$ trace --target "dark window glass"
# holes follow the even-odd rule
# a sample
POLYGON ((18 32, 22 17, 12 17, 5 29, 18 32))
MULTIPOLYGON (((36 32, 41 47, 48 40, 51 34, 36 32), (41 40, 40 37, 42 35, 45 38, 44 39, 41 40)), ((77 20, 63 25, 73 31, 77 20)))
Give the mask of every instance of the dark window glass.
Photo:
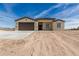
POLYGON ((46 24, 46 28, 49 28, 49 24, 46 24))
POLYGON ((61 28, 61 23, 57 23, 57 28, 61 28))

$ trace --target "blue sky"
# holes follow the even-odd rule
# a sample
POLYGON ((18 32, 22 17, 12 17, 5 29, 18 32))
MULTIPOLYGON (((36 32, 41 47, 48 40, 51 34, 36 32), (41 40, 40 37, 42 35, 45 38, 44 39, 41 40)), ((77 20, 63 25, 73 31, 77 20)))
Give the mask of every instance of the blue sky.
POLYGON ((24 3, 26 4, 22 3, 24 4, 20 3, 3 3, 5 4, 0 4, 0 27, 13 28, 15 27, 15 20, 24 16, 32 18, 43 18, 41 17, 45 18, 43 17, 48 18, 56 18, 61 19, 67 21, 65 23, 65 27, 66 29, 73 28, 77 28, 79 25, 79 4, 71 3, 38 3, 40 4, 36 3, 24 3))

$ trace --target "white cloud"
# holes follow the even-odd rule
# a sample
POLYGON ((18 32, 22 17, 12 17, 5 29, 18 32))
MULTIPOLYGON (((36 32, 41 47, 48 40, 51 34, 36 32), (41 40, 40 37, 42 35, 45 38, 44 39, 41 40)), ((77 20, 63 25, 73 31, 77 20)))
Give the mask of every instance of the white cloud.
POLYGON ((66 20, 70 20, 67 22, 65 22, 65 29, 68 29, 75 28, 79 27, 79 19, 67 18, 69 19, 63 19, 66 20))
POLYGON ((12 16, 8 15, 10 16, 7 15, 7 17, 19 17, 17 16, 16 15, 12 10, 12 7, 17 4, 5 3, 4 5, 3 3, 5 10, 6 8, 6 13, 9 14, 13 15, 12 16))
MULTIPOLYGON (((72 8, 68 8, 68 9, 62 11, 54 15, 53 16, 53 17, 64 18, 66 17, 71 13, 72 9, 72 8)), ((52 16, 51 15, 51 17, 52 17, 52 16)))
POLYGON ((0 11, 0 27, 7 27, 11 28, 15 27, 15 20, 18 18, 14 16, 16 15, 11 14, 6 12, 0 11))
POLYGON ((5 11, 1 11, 0 9, 0 27, 7 27, 11 28, 15 27, 15 21, 18 16, 17 16, 13 13, 12 8, 14 5, 15 4, 3 4, 5 9, 7 10, 5 11))
POLYGON ((79 5, 74 5, 76 6, 73 6, 60 12, 56 14, 51 16, 52 18, 52 16, 58 18, 62 19, 68 22, 65 22, 65 29, 76 28, 79 26, 79 5), (70 16, 72 17, 69 17, 70 16))
POLYGON ((52 6, 48 9, 43 11, 39 14, 34 17, 34 18, 38 18, 46 14, 55 8, 57 8, 63 5, 64 4, 59 4, 55 6, 52 6))
POLYGON ((65 29, 77 28, 79 27, 79 22, 74 23, 76 22, 68 22, 66 23, 65 24, 65 29))
POLYGON ((17 4, 6 3, 4 5, 3 3, 5 10, 6 8, 7 12, 14 12, 10 9, 15 5, 17 4))
POLYGON ((68 18, 70 16, 75 15, 73 14, 78 15, 79 13, 79 5, 74 5, 76 6, 69 7, 68 9, 64 9, 64 10, 58 13, 51 16, 51 17, 54 16, 52 17, 64 18, 68 18))

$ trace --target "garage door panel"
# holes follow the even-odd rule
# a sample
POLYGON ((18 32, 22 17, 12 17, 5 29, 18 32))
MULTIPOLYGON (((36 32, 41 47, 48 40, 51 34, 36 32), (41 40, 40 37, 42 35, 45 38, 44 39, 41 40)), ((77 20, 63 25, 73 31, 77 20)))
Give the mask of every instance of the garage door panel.
POLYGON ((32 22, 28 23, 19 23, 19 30, 34 30, 34 23, 32 22))

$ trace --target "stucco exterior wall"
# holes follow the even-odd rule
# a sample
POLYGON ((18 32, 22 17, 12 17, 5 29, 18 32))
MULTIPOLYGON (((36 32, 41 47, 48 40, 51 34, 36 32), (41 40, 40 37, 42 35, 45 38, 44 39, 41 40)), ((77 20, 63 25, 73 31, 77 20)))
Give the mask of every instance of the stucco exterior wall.
POLYGON ((49 19, 45 20, 37 20, 37 22, 52 22, 52 20, 47 20, 49 19))
POLYGON ((18 30, 18 23, 16 21, 16 26, 15 30, 18 30))
POLYGON ((64 30, 64 22, 60 21, 55 21, 57 22, 53 22, 53 30, 64 30), (59 28, 61 29, 57 28, 57 23, 61 23, 61 28, 59 28))
POLYGON ((22 19, 15 22, 35 22, 33 20, 26 18, 24 19, 22 19))
POLYGON ((34 25, 34 30, 37 31, 38 31, 38 22, 35 22, 34 25))
POLYGON ((19 26, 19 22, 34 22, 34 30, 37 31, 38 31, 38 24, 39 22, 43 22, 43 30, 46 30, 46 23, 49 23, 50 25, 50 29, 47 30, 53 30, 51 31, 55 30, 64 30, 64 22, 62 21, 57 21, 53 22, 52 20, 39 20, 35 21, 31 19, 25 18, 17 21, 16 22, 16 30, 20 29, 18 28, 19 26), (61 23, 61 28, 59 29, 57 27, 57 23, 61 23))

